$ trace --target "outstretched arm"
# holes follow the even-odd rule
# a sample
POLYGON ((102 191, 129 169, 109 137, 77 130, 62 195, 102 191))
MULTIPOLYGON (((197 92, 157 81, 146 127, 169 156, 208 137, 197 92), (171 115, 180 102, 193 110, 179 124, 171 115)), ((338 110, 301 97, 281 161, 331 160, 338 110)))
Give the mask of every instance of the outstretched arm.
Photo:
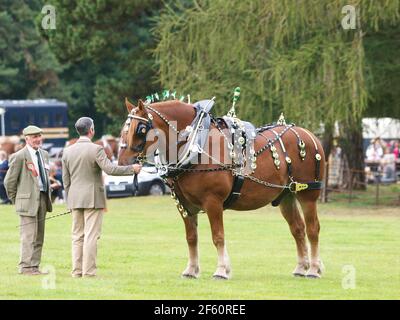
POLYGON ((99 147, 97 151, 96 157, 96 161, 99 166, 106 174, 111 175, 131 175, 139 172, 141 167, 137 165, 121 166, 116 165, 111 162, 107 157, 106 152, 105 154, 104 148, 100 147, 99 147))

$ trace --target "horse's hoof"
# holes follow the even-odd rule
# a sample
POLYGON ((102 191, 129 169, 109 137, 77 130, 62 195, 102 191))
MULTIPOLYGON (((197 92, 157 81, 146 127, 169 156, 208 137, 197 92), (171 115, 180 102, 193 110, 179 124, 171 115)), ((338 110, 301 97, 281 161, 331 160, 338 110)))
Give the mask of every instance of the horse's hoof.
POLYGON ((293 273, 294 278, 295 277, 299 277, 304 278, 306 275, 302 273, 293 273))
POLYGON ((229 278, 227 276, 221 275, 213 275, 213 279, 216 280, 228 280, 229 278))
POLYGON ((181 277, 187 279, 197 279, 198 277, 197 275, 189 274, 182 274, 181 277))
POLYGON ((310 279, 319 279, 322 277, 318 274, 307 274, 306 277, 310 279))

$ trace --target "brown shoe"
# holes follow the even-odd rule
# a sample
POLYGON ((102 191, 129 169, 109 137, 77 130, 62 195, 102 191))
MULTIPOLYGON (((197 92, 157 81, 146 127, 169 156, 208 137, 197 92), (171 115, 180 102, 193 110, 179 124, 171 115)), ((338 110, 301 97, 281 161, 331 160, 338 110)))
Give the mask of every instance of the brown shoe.
POLYGON ((48 275, 49 273, 50 272, 44 271, 40 271, 39 268, 33 268, 32 271, 32 275, 48 275))
POLYGON ((42 273, 38 270, 30 269, 32 270, 25 270, 21 272, 20 273, 20 274, 25 275, 31 276, 38 275, 42 275, 42 273))
POLYGON ((33 269, 31 268, 24 268, 18 272, 20 273, 18 274, 25 275, 32 275, 32 273, 33 269))

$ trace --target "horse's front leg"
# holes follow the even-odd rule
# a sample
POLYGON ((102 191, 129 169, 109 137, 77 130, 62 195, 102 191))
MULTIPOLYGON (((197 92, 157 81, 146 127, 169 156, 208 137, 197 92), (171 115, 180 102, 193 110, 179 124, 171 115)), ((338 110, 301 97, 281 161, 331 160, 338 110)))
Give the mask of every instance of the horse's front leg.
POLYGON ((189 254, 189 258, 188 263, 186 269, 182 273, 182 277, 191 278, 198 278, 200 273, 199 261, 198 246, 198 238, 197 227, 198 223, 197 218, 197 214, 183 218, 185 226, 186 234, 186 239, 188 244, 189 254))
POLYGON ((208 200, 206 205, 204 207, 209 219, 212 233, 213 242, 216 247, 218 256, 217 268, 213 276, 214 279, 229 279, 231 271, 230 260, 227 251, 225 243, 224 235, 223 218, 223 210, 222 203, 216 200, 214 201, 208 200))

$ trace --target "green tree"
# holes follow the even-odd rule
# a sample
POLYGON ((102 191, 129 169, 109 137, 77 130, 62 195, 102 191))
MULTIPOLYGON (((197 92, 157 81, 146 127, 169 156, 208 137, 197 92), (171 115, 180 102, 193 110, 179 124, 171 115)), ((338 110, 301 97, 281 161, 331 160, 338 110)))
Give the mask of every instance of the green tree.
POLYGON ((287 120, 317 131, 322 122, 325 126, 324 144, 330 149, 334 124, 338 120, 349 144, 345 149, 352 169, 363 169, 362 148, 353 148, 361 145, 361 119, 373 97, 373 77, 369 72, 373 70, 365 56, 365 40, 382 30, 396 25, 400 18, 400 0, 386 1, 348 1, 334 0, 330 1, 252 0, 199 0, 187 1, 178 1, 164 10, 159 19, 155 31, 158 41, 155 54, 159 68, 159 78, 163 86, 183 89, 198 98, 218 96, 216 111, 224 114, 228 109, 232 89, 239 85, 242 89, 242 98, 238 112, 239 116, 259 124, 276 120, 280 112, 284 112, 287 120), (341 22, 345 17, 341 9, 346 5, 352 5, 356 10, 356 28, 347 30, 342 27, 341 22))
POLYGON ((62 64, 67 64, 68 68, 61 77, 69 87, 71 92, 75 92, 75 97, 85 96, 83 103, 87 103, 86 107, 80 105, 74 112, 74 117, 89 111, 97 120, 99 133, 106 131, 118 135, 122 122, 126 116, 124 101, 125 96, 135 99, 145 96, 150 92, 156 90, 153 79, 155 74, 154 67, 154 60, 149 49, 154 45, 152 39, 150 31, 151 25, 151 17, 159 11, 160 1, 150 0, 146 1, 138 0, 107 0, 97 1, 75 0, 70 1, 60 0, 55 0, 51 3, 56 9, 57 24, 55 30, 41 30, 42 34, 49 42, 51 49, 62 64), (84 77, 76 78, 77 74, 84 77))
POLYGON ((0 97, 3 99, 18 99, 35 98, 47 96, 52 96, 58 89, 59 80, 58 74, 63 69, 58 63, 54 56, 48 48, 47 42, 42 39, 36 31, 34 18, 41 9, 41 1, 36 0, 32 1, 20 0, 4 0, 0 2, 0 97))
POLYGON ((365 116, 372 117, 389 117, 400 118, 400 92, 399 88, 400 78, 400 23, 395 26, 389 26, 382 28, 376 32, 365 36, 365 56, 370 70, 369 72, 371 79, 370 91, 368 105, 365 116))

